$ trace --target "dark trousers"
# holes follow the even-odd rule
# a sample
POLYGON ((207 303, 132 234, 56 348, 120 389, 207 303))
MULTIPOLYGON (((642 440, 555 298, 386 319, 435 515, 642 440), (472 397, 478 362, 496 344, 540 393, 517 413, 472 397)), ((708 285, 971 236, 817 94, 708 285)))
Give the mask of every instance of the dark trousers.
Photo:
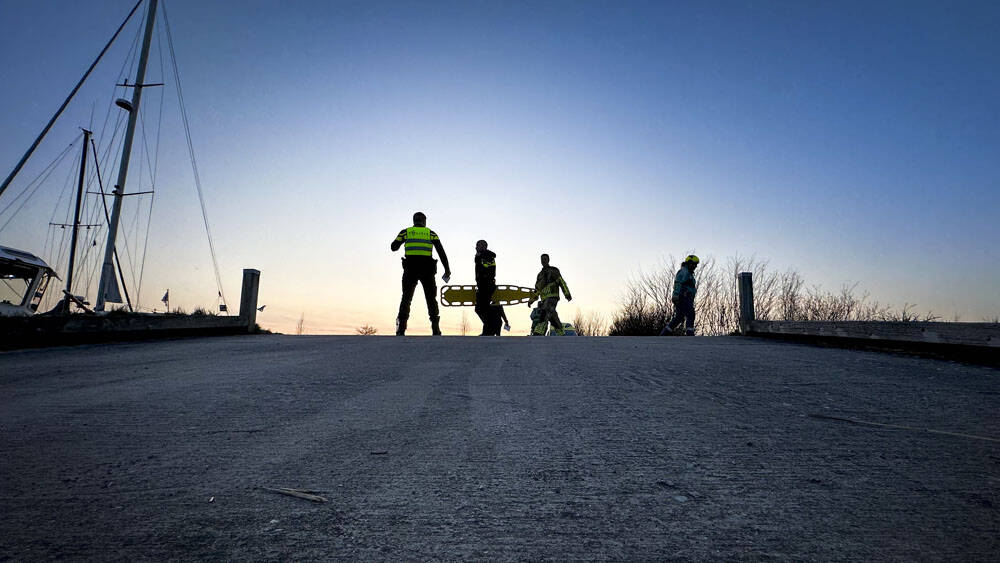
POLYGON ((666 327, 661 331, 660 335, 663 336, 677 328, 683 322, 685 322, 686 334, 694 334, 695 318, 694 297, 685 297, 678 300, 675 306, 675 313, 672 319, 668 323, 666 327))
POLYGON ((492 297, 497 288, 495 282, 491 281, 479 281, 477 283, 475 311, 483 323, 482 335, 499 335, 501 327, 500 307, 491 305, 492 297))
POLYGON ((439 307, 437 302, 435 277, 437 261, 432 259, 409 258, 403 260, 402 295, 397 319, 403 322, 407 321, 410 314, 410 305, 418 282, 422 285, 427 305, 428 315, 432 321, 436 321, 439 316, 439 307))
POLYGON ((503 322, 501 315, 502 306, 491 306, 492 333, 491 334, 495 336, 501 336, 501 333, 503 322))

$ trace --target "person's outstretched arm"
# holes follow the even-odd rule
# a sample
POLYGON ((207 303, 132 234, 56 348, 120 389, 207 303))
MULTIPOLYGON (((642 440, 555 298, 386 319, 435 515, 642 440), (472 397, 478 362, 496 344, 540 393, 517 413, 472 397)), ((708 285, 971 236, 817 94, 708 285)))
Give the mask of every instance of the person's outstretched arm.
POLYGON ((450 277, 451 272, 448 259, 446 253, 440 240, 436 235, 432 235, 432 242, 436 250, 444 268, 444 276, 450 277))
POLYGON ((558 280, 562 290, 568 301, 572 301, 572 297, 569 290, 567 285, 564 279, 560 276, 558 280))
POLYGON ((406 229, 402 229, 399 233, 392 243, 391 243, 390 247, 393 252, 397 251, 406 239, 406 229))

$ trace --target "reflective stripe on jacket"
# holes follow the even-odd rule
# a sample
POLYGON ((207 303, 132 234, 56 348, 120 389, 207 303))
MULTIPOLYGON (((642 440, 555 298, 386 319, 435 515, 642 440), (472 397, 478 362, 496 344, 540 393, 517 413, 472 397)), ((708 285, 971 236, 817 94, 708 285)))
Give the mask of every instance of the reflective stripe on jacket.
POLYGON ((485 250, 481 254, 477 254, 474 259, 475 263, 475 278, 477 283, 486 281, 495 282, 496 274, 496 254, 489 250, 485 250))

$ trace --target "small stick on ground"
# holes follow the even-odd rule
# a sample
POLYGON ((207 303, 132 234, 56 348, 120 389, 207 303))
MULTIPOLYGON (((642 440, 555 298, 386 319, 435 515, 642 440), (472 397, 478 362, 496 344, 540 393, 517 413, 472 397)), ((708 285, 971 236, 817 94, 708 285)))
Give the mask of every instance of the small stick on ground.
POLYGON ((307 491, 296 489, 279 487, 279 488, 262 487, 263 489, 268 491, 295 497, 316 502, 329 502, 326 498, 315 494, 311 491, 307 491))

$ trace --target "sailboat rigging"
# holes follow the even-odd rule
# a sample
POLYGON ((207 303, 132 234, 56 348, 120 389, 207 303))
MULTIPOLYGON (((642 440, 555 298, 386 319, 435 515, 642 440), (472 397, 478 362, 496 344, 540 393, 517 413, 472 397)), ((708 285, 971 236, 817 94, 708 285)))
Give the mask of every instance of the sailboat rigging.
MULTIPOLYGON (((145 82, 158 10, 162 13, 187 143, 211 254, 221 311, 227 311, 215 249, 212 239, 180 84, 180 78, 165 6, 160 0, 139 0, 49 122, 0 186, 1 197, 49 131, 144 1, 147 5, 134 81, 130 84, 128 78, 115 86, 132 90, 130 99, 119 98, 114 102, 127 116, 124 136, 121 141, 118 174, 110 194, 105 190, 100 172, 100 158, 91 131, 81 128, 84 132, 73 219, 70 224, 50 222, 50 226, 72 227, 64 295, 52 313, 69 313, 71 302, 81 306, 84 302, 83 297, 73 295, 73 284, 82 277, 77 274, 80 229, 107 227, 94 308, 98 312, 107 311, 110 303, 123 303, 122 293, 129 310, 133 310, 119 254, 118 238, 121 232, 125 196, 150 194, 150 209, 146 218, 148 223, 152 215, 152 194, 155 190, 155 170, 150 163, 150 178, 154 188, 147 191, 133 187, 131 192, 126 187, 133 185, 129 173, 137 131, 140 125, 144 89, 164 84, 145 82), (85 222, 81 216, 81 203, 84 197, 88 144, 94 157, 94 174, 100 187, 100 192, 86 192, 99 196, 105 223, 85 222), (109 210, 105 196, 111 196, 112 202, 109 210)), ((54 269, 33 253, 0 246, 0 278, 13 297, 0 296, 6 307, 0 307, 0 316, 32 314, 38 311, 49 278, 57 276, 54 269)), ((142 267, 137 276, 133 262, 132 278, 141 292, 142 267)), ((17 196, 26 202, 37 190, 37 186, 17 196)), ((117 136, 117 126, 105 153, 110 154, 117 136)), ((96 239, 85 246, 87 256, 97 245, 96 239)), ((144 132, 142 136, 147 161, 150 155, 144 132)), ((143 266, 148 242, 148 225, 147 240, 142 249, 143 266)), ((160 51, 161 65, 164 52, 161 45, 160 51)), ((126 251, 130 248, 126 238, 126 251)))
POLYGON ((138 118, 149 52, 156 12, 157 0, 149 0, 149 4, 145 29, 135 82, 132 89, 133 95, 130 103, 122 103, 121 99, 115 103, 128 112, 128 118, 118 177, 113 192, 113 202, 109 225, 108 234, 95 308, 96 311, 104 311, 107 301, 118 303, 122 301, 115 273, 113 258, 121 213, 122 202, 125 194, 126 182, 134 137, 135 129, 138 118))

